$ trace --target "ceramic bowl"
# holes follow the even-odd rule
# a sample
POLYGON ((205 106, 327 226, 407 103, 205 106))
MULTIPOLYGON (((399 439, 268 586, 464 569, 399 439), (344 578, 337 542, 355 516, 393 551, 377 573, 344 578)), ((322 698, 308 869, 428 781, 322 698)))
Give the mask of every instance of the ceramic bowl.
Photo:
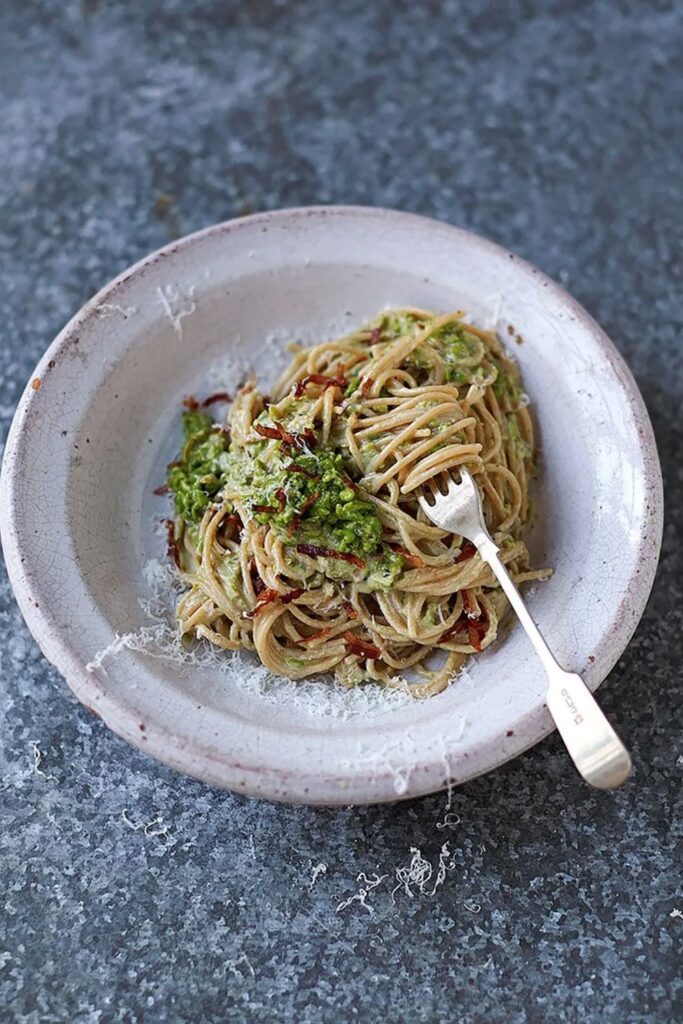
POLYGON ((343 332, 391 305, 467 310, 477 323, 495 324, 520 364, 542 441, 542 470, 537 489, 538 520, 529 542, 534 564, 554 567, 552 579, 527 591, 531 609, 559 660, 596 688, 619 658, 642 614, 655 572, 662 524, 661 476, 651 427, 636 385, 613 345, 586 312, 557 285, 517 256, 465 231, 421 217, 380 209, 319 207, 261 214, 211 227, 153 253, 105 287, 74 317, 46 351, 21 399, 6 446, 2 482, 2 538, 11 582, 28 625, 42 650, 81 700, 123 738, 184 773, 245 794, 286 801, 349 804, 418 796, 490 770, 538 741, 553 728, 544 700, 544 675, 523 634, 515 625, 441 695, 420 703, 374 690, 342 691, 331 685, 274 682, 250 659, 177 658, 163 608, 149 619, 150 587, 164 575, 162 543, 155 522, 169 511, 152 493, 178 445, 180 399, 219 381, 234 388, 249 365, 267 381, 283 358, 287 338, 313 342, 343 332))

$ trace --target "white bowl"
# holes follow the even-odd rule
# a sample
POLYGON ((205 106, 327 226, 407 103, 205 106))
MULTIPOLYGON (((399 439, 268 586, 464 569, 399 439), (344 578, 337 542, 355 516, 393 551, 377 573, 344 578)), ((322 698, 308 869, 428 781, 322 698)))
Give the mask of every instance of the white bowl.
POLYGON ((537 493, 539 516, 530 544, 535 564, 553 566, 554 576, 529 594, 531 609, 559 660, 596 688, 620 657, 642 613, 655 573, 662 526, 661 474, 651 428, 637 387, 615 348, 581 307, 540 271, 495 245, 457 228, 415 216, 381 209, 320 207, 262 214, 208 228, 149 256, 107 286, 76 315, 47 350, 19 404, 7 444, 2 475, 2 540, 15 595, 36 641, 79 698, 122 737, 179 770, 242 793, 289 801, 348 804, 414 797, 487 771, 540 740, 553 726, 544 703, 544 675, 521 630, 514 626, 441 695, 421 703, 364 690, 341 693, 329 684, 272 684, 249 658, 225 673, 214 664, 179 663, 163 655, 154 639, 170 627, 156 624, 147 636, 147 654, 124 648, 92 667, 117 634, 135 633, 148 620, 139 603, 150 590, 142 566, 162 549, 151 518, 165 514, 164 502, 151 494, 178 442, 179 400, 206 385, 228 355, 271 377, 287 336, 312 342, 357 325, 387 306, 408 304, 438 310, 465 309, 480 323, 494 321, 519 361, 540 430, 544 462, 537 493), (519 347, 507 333, 508 324, 525 339, 519 347))

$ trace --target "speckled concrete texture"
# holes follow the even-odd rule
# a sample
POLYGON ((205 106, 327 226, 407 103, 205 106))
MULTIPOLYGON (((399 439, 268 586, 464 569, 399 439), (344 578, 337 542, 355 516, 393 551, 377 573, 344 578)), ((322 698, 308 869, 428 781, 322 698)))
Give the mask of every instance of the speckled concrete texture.
POLYGON ((675 854, 683 759, 678 748, 683 621, 681 584, 683 343, 681 339, 681 140, 683 11, 668 2, 340 3, 192 0, 128 3, 5 0, 0 7, 0 252, 0 416, 4 431, 35 361, 61 326, 94 291, 125 266, 172 237, 247 211, 318 202, 382 204, 417 211, 477 230, 525 256, 565 284, 603 325, 631 364, 651 412, 663 461, 668 507, 662 560, 651 603, 635 639, 601 693, 602 703, 632 748, 637 768, 633 782, 615 795, 590 792, 574 777, 557 738, 455 793, 449 818, 442 795, 405 805, 339 811, 291 808, 246 801, 182 778, 124 745, 78 704, 35 648, 4 581, 0 586, 1 804, 0 1021, 44 1024, 403 1021, 472 1024, 670 1024, 676 1017, 676 965, 683 933, 683 901, 675 854))

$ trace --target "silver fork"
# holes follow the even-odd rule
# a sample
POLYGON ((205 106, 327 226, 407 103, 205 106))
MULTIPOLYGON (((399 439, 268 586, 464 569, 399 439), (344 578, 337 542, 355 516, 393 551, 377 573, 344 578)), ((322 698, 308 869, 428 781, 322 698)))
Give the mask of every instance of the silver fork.
POLYGON ((460 484, 448 477, 447 494, 434 493, 432 504, 423 495, 418 498, 421 507, 430 520, 443 529, 462 536, 474 543, 483 559, 492 569, 544 666, 548 678, 547 705, 575 766, 589 784, 602 789, 614 788, 623 783, 631 773, 631 760, 628 752, 600 709, 594 698, 578 674, 567 672, 558 664, 529 613, 521 595, 499 556, 499 550, 486 528, 477 487, 470 472, 462 467, 460 484))

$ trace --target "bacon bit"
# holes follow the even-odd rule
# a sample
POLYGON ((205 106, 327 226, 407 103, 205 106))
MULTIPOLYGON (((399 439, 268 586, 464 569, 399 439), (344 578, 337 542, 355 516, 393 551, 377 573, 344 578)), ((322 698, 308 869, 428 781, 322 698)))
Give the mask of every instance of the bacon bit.
POLYGON ((167 464, 167 469, 171 469, 182 465, 182 462, 179 460, 174 460, 167 464))
POLYGON ((240 539, 243 529, 243 525, 240 516, 236 513, 229 513, 224 517, 223 522, 235 527, 238 540, 240 539))
POLYGON ((305 592, 304 588, 299 588, 283 594, 276 590, 271 588, 266 588, 261 593, 258 601, 252 612, 246 612, 242 613, 242 618, 247 619, 256 617, 266 606, 276 601, 280 601, 283 604, 287 604, 299 598, 305 592))
POLYGON ((168 557, 172 558, 176 566, 180 569, 180 554, 175 534, 175 522, 171 519, 167 519, 165 522, 167 533, 167 553, 168 557))
POLYGON ((408 562, 408 564, 415 568, 423 567, 425 563, 421 558, 400 545, 396 543, 390 543, 389 546, 394 552, 398 554, 408 562))
POLYGON ((358 556, 350 553, 345 553, 326 548, 303 543, 297 545, 296 550, 300 553, 308 555, 312 557, 319 557, 330 558, 347 561, 361 568, 366 568, 366 562, 358 556))
POLYGON ((483 620, 479 619, 477 620, 468 620, 467 627, 468 636, 470 645, 478 652, 482 650, 482 642, 487 630, 487 623, 483 620))
POLYGON ((285 509, 287 501, 287 497, 284 488, 278 488, 274 493, 278 501, 279 507, 279 511, 281 512, 285 509))
POLYGON ((462 614, 450 629, 445 632, 439 639, 439 643, 443 643, 453 638, 456 633, 466 631, 469 643, 478 653, 482 648, 482 642, 487 630, 488 625, 485 619, 469 619, 466 614, 462 614))
POLYGON ((252 558, 249 564, 249 572, 253 588, 257 598, 266 589, 264 581, 261 578, 256 565, 255 559, 252 558))
POLYGON ((170 491, 170 487, 166 484, 162 484, 154 489, 153 493, 158 496, 162 496, 167 495, 170 491))
POLYGON ((317 444, 317 438, 314 432, 311 428, 307 428, 300 434, 292 434, 293 444, 301 450, 306 446, 313 449, 317 444))
POLYGON ((370 338, 371 342, 376 343, 380 341, 382 336, 382 327, 376 327, 371 330, 370 334, 370 338))
POLYGON ((464 588, 463 593, 463 603, 466 616, 471 619, 477 618, 472 598, 468 590, 464 588))
POLYGON ((231 398, 230 394, 226 392, 216 392, 207 397, 202 403, 202 407, 207 407, 218 402, 230 402, 231 398))
POLYGON ((313 473, 301 466, 295 463, 291 463, 285 467, 287 472, 299 473, 304 475, 311 479, 315 480, 319 479, 318 475, 313 473))
POLYGON ((439 643, 443 643, 452 639, 455 634, 464 630, 467 624, 467 618, 462 614, 449 629, 443 633, 439 639, 439 643))
POLYGON ((375 382, 373 378, 368 377, 364 379, 362 384, 360 388, 360 392, 363 397, 368 397, 373 386, 375 382))
POLYGON ((463 562, 472 558, 477 550, 476 546, 469 540, 464 540, 459 554, 455 560, 455 564, 463 562))
POLYGON ((312 494, 306 499, 301 508, 293 517, 288 527, 288 536, 293 536, 305 516, 321 495, 317 492, 312 494))
POLYGON ((342 479, 346 487, 347 487, 356 493, 358 493, 360 489, 358 485, 348 474, 344 473, 342 475, 342 479))
POLYGON ((312 430, 308 428, 302 433, 293 433, 286 430, 282 424, 272 427, 260 424, 256 424, 254 428, 256 432, 262 436, 275 440, 279 440, 282 444, 302 451, 306 446, 315 447, 317 440, 312 430))
POLYGON ((276 440, 282 440, 281 427, 278 429, 270 427, 260 424, 256 424, 254 428, 256 433, 265 437, 276 440))
POLYGON ((375 660, 381 657, 381 652, 380 648, 368 641, 362 639, 349 630, 344 633, 343 636, 347 643, 350 652, 357 656, 371 660, 375 660))
POLYGON ((354 619, 358 617, 358 613, 350 601, 345 599, 343 602, 343 606, 347 614, 350 619, 354 619))
POLYGON ((320 386, 325 390, 331 387, 335 387, 344 390, 348 382, 344 376, 340 376, 335 378, 316 373, 308 375, 297 382, 294 395, 297 398, 301 397, 304 393, 309 383, 320 386))
POLYGON ((332 627, 328 627, 319 630, 308 636, 297 641, 297 644, 301 645, 305 645, 315 640, 327 638, 332 632, 332 627))
POLYGON ((199 407, 199 403, 194 396, 188 396, 183 400, 182 405, 189 411, 196 411, 199 407))
POLYGON ((251 508, 253 512, 258 513, 270 513, 274 514, 278 512, 278 507, 262 504, 252 504, 251 508))

